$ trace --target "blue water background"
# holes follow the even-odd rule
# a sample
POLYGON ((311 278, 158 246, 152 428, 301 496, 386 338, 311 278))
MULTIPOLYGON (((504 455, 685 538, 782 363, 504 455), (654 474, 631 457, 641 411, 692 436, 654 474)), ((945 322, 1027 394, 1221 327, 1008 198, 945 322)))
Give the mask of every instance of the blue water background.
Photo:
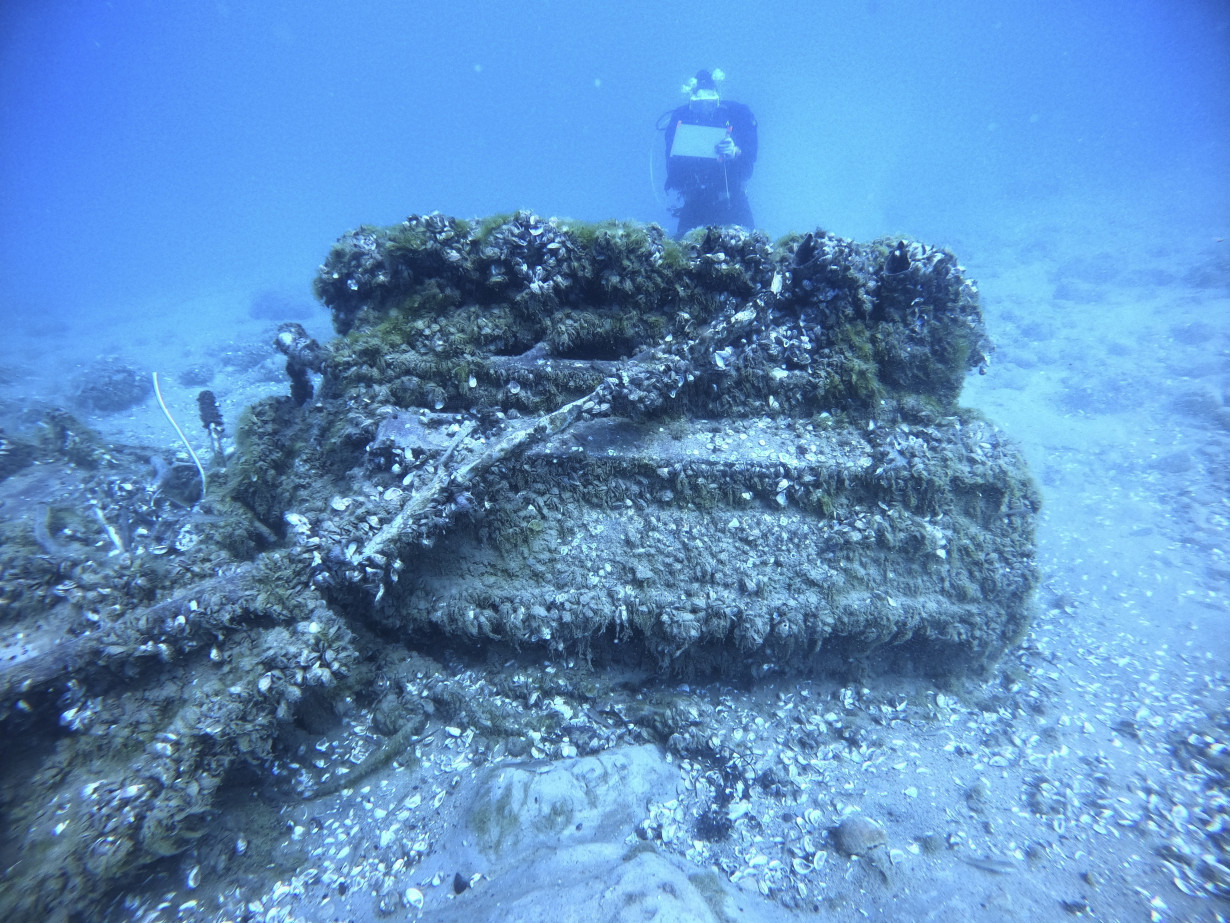
POLYGON ((761 121, 761 156, 750 192, 758 223, 773 235, 819 226, 860 240, 894 233, 957 246, 1085 196, 1096 209, 1141 207, 1186 220, 1226 214, 1230 183, 1230 4, 1209 0, 1048 3, 929 2, 735 3, 384 2, 202 3, 171 0, 10 0, 0 8, 0 317, 12 322, 164 310, 208 290, 283 287, 307 296, 311 276, 336 236, 359 223, 392 223, 415 211, 477 216, 520 208, 584 219, 624 218, 669 222, 650 181, 656 117, 681 101, 679 85, 699 67, 723 67, 726 95, 750 104, 761 121))

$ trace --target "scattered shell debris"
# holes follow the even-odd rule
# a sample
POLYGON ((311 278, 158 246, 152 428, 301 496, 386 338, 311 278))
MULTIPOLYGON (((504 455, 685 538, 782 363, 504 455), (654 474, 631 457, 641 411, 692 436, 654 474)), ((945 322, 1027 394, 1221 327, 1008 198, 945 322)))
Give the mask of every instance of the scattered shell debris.
MULTIPOLYGON (((749 692, 720 684, 649 688, 614 683, 580 663, 423 664, 412 676, 402 672, 400 700, 421 704, 412 741, 383 761, 370 761, 390 739, 357 714, 343 733, 325 736, 272 767, 276 786, 289 797, 263 833, 245 832, 228 860, 210 856, 214 875, 169 891, 157 902, 129 900, 122 913, 139 915, 173 907, 178 920, 231 920, 254 914, 272 922, 372 914, 381 918, 430 911, 458 898, 456 875, 475 891, 507 884, 461 868, 445 872, 428 861, 466 821, 463 806, 481 774, 499 765, 550 764, 631 744, 656 743, 679 777, 671 797, 648 802, 643 821, 627 833, 627 847, 663 850, 791 910, 812 913, 840 905, 891 912, 895 894, 941 875, 977 876, 965 885, 973 894, 1012 874, 1024 906, 1097 908, 1107 892, 1138 888, 1144 918, 1173 919, 1184 901, 1227 898, 1227 715, 1177 714, 1173 723, 1150 720, 1169 704, 1167 692, 1124 683, 1113 697, 1106 682, 1073 678, 1048 642, 1066 627, 1052 610, 1035 637, 991 680, 940 693, 898 681, 890 688, 767 679, 749 692), (285 876, 258 899, 238 882, 272 855, 285 876), (1089 710, 1065 713, 1048 702, 1081 701, 1089 710), (1129 724, 1113 717, 1131 704, 1129 724)), ((1118 655, 1085 648, 1075 656, 1109 671, 1118 655)), ((1145 678, 1166 667, 1165 651, 1134 662, 1145 678)), ((1215 669, 1206 694, 1225 693, 1215 669)))

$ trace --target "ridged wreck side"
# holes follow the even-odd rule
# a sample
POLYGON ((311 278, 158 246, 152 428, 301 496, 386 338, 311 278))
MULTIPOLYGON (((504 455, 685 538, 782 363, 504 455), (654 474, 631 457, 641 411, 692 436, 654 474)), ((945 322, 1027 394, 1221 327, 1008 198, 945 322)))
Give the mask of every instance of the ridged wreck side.
POLYGON ((990 350, 975 289, 951 253, 905 240, 858 244, 818 231, 777 242, 737 229, 706 229, 676 243, 655 226, 577 224, 523 213, 479 223, 428 214, 389 228, 362 228, 339 239, 315 281, 342 337, 327 346, 287 349, 298 333, 282 334, 304 408, 271 441, 297 446, 313 473, 331 475, 328 499, 271 478, 248 506, 289 516, 299 541, 314 552, 313 584, 334 604, 401 635, 532 646, 601 659, 631 654, 671 671, 737 672, 771 664, 819 670, 867 660, 937 673, 982 664, 1007 648, 1024 631, 1037 575, 1033 559, 1038 493, 1019 453, 992 424, 957 404, 965 374, 983 365, 990 350), (304 367, 322 376, 313 401, 303 392, 304 367))

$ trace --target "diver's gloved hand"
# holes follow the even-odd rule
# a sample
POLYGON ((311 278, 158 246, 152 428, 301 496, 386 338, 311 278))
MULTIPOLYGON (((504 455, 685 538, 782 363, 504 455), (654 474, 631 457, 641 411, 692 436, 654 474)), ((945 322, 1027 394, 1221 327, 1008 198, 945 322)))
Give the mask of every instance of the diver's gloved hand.
POLYGON ((681 191, 677 189, 667 188, 667 197, 666 206, 669 213, 673 217, 678 218, 682 212, 684 202, 684 198, 681 191))
POLYGON ((719 157, 732 159, 738 157, 741 151, 735 144, 730 136, 726 135, 715 147, 715 152, 719 157))

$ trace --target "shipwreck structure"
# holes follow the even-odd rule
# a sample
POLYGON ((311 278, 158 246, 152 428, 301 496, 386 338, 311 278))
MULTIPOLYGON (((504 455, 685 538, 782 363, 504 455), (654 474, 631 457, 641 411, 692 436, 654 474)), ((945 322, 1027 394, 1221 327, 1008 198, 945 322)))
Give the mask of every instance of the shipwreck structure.
POLYGON ((195 468, 138 447, 108 445, 77 419, 52 409, 32 432, 0 434, 0 570, 0 731, 21 743, 0 775, 7 841, 0 849, 0 907, 30 919, 86 917, 138 871, 187 852, 212 869, 241 861, 221 802, 231 780, 242 777, 272 798, 303 797, 269 769, 307 726, 322 734, 343 710, 361 708, 386 743, 360 770, 396 756, 428 721, 450 720, 492 750, 531 733, 539 746, 580 733, 543 704, 565 696, 596 722, 582 753, 623 741, 675 740, 689 710, 584 710, 584 700, 615 701, 618 684, 597 690, 606 663, 664 677, 763 676, 767 669, 847 676, 884 668, 936 675, 983 668, 1026 631, 1037 573, 1033 558, 1039 495, 1019 453, 991 422, 957 404, 964 379, 990 352, 975 288, 950 252, 901 239, 861 245, 817 230, 777 241, 735 228, 698 230, 677 243, 653 225, 573 223, 522 212, 474 223, 433 214, 343 235, 314 282, 340 336, 320 344, 295 324, 282 325, 275 346, 286 354, 291 394, 254 404, 238 423, 234 456, 211 472, 202 498, 195 468), (494 652, 492 670, 520 650, 553 691, 501 704, 474 692, 436 659, 444 651, 494 652), (546 675, 552 661, 590 666, 584 684, 546 675))
MULTIPOLYGON (((280 441, 297 441, 318 469, 339 473, 332 508, 296 526, 321 552, 314 580, 326 596, 358 607, 387 630, 607 655, 618 649, 645 654, 663 670, 730 671, 765 662, 802 668, 870 658, 941 672, 994 657, 1022 633, 1036 577, 1032 559, 1038 495, 1018 454, 992 424, 957 406, 964 376, 983 365, 989 350, 975 288, 948 252, 903 240, 859 245, 818 231, 778 242, 738 229, 709 229, 677 244, 652 225, 576 225, 523 212, 478 225, 429 214, 390 228, 360 228, 337 242, 315 282, 343 338, 300 362, 322 375, 317 404, 308 402, 280 441)), ((273 513, 297 512, 303 500, 271 483, 273 513)))

